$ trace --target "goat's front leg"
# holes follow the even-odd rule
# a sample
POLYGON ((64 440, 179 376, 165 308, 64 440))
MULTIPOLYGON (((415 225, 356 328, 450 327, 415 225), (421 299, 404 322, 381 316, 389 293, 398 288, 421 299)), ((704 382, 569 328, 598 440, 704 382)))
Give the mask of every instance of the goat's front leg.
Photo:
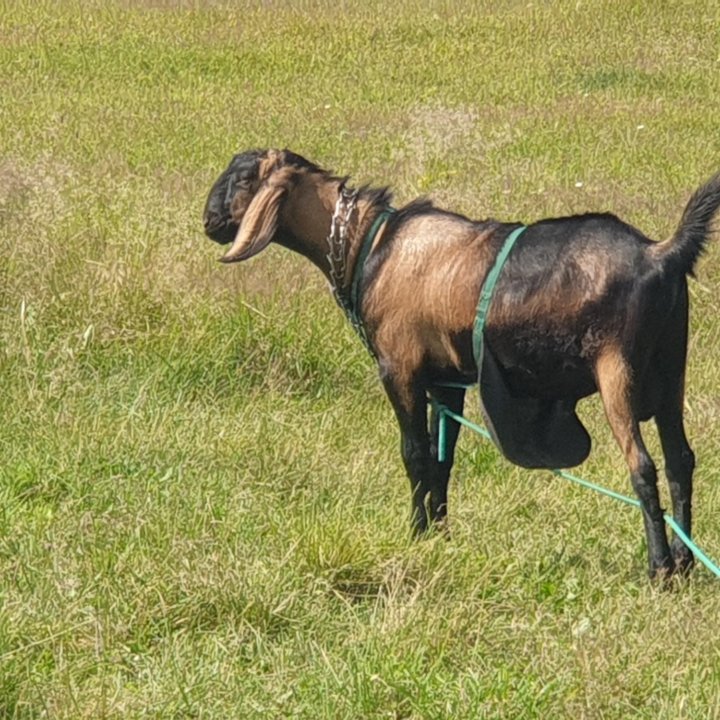
POLYGON ((385 375, 382 380, 397 417, 401 434, 401 449, 403 461, 410 481, 412 502, 412 526, 414 534, 418 536, 423 534, 428 530, 429 520, 426 502, 428 495, 432 495, 434 474, 430 452, 430 444, 427 425, 427 401, 424 389, 419 382, 403 382, 399 379, 390 375, 385 375))
POLYGON ((439 459, 439 430, 440 414, 437 409, 436 403, 443 405, 458 415, 462 415, 464 405, 465 389, 461 388, 453 388, 435 387, 430 391, 433 402, 431 410, 431 439, 430 452, 433 463, 434 476, 430 493, 430 513, 433 523, 446 530, 447 514, 447 494, 450 475, 454 460, 454 453, 461 425, 453 420, 446 422, 444 457, 442 463, 439 459))

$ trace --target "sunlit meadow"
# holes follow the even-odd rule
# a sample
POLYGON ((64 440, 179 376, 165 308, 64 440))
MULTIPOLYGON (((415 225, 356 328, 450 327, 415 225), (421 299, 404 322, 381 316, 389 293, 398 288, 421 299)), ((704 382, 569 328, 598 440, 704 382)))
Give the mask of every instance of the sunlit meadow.
MULTIPOLYGON (((220 266, 218 248, 203 238, 200 217, 207 190, 236 150, 285 146, 361 184, 392 185, 397 205, 422 194, 467 215, 529 222, 545 216, 610 209, 658 240, 672 235, 689 194, 720 166, 720 6, 710 0, 475 2, 468 0, 194 2, 178 0, 0 1, 0 718, 133 718, 720 718, 720 582, 702 567, 668 593, 649 584, 640 514, 546 474, 513 468, 476 435, 462 434, 451 492, 451 538, 412 543, 408 535, 409 496, 395 422, 371 361, 336 307, 318 271, 277 247, 240 266, 220 266)), ((720 560, 720 317, 720 247, 714 243, 691 281, 692 323, 686 418, 696 457, 695 540, 720 560)), ((594 438, 594 451, 577 473, 628 494, 627 472, 595 399, 580 408, 594 438)), ((648 424, 646 438, 661 465, 654 428, 648 424)), ((473 394, 466 411, 477 417, 473 394)))

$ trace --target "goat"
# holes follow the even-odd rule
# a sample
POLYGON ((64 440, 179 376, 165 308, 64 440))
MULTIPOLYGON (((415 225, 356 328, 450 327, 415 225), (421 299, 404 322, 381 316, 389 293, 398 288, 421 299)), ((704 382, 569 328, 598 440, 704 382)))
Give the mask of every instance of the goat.
POLYGON ((379 374, 400 425, 402 458, 410 480, 413 528, 417 535, 446 524, 448 485, 459 428, 454 422, 448 429, 444 462, 438 461, 437 412, 427 410, 430 398, 461 414, 467 385, 476 382, 480 365, 484 385, 502 385, 495 411, 507 415, 506 403, 524 403, 532 416, 523 429, 528 441, 548 430, 537 452, 513 446, 512 431, 498 443, 509 458, 522 466, 545 467, 555 458, 568 467, 586 459, 591 441, 574 412, 578 400, 599 391, 610 427, 624 455, 643 514, 650 578, 688 572, 694 563, 692 553, 677 536, 668 542, 658 493, 656 467, 643 442, 639 422, 654 418, 659 431, 675 521, 690 536, 692 483, 695 460, 683 426, 684 385, 688 332, 688 278, 704 249, 720 199, 720 172, 692 194, 673 238, 657 243, 611 214, 589 214, 541 220, 527 226, 501 272, 483 332, 487 360, 473 357, 472 330, 482 284, 506 236, 519 225, 491 220, 477 222, 419 199, 393 212, 389 190, 364 187, 350 193, 346 181, 288 150, 253 150, 236 155, 211 188, 203 214, 205 233, 214 241, 232 246, 220 260, 230 263, 252 258, 273 241, 310 259, 329 280, 341 305, 356 323, 378 363, 379 374), (374 226, 367 257, 359 257, 370 227, 374 226), (571 450, 562 452, 563 434, 571 450))

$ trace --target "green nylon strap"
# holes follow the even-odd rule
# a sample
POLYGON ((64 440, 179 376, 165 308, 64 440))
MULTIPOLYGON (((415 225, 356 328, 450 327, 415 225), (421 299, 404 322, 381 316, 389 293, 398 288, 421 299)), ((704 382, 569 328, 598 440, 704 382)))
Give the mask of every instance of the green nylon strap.
POLYGON ((492 268, 488 273, 482 287, 473 328, 473 352, 476 363, 480 362, 482 357, 484 340, 484 329, 486 318, 496 283, 504 265, 517 239, 528 227, 520 226, 514 230, 507 236, 501 249, 496 258, 492 268))
POLYGON ((350 294, 352 318, 354 322, 360 323, 360 288, 363 276, 364 269, 364 265, 368 256, 375 237, 380 227, 390 216, 397 211, 393 208, 387 208, 380 213, 377 217, 363 240, 355 265, 351 285, 351 292, 350 294))
POLYGON ((349 306, 346 310, 349 320, 370 352, 373 353, 368 340, 360 313, 361 301, 361 286, 364 274, 364 266, 376 235, 382 224, 397 211, 393 208, 387 208, 378 215, 364 238, 354 266, 350 290, 350 301, 349 306))

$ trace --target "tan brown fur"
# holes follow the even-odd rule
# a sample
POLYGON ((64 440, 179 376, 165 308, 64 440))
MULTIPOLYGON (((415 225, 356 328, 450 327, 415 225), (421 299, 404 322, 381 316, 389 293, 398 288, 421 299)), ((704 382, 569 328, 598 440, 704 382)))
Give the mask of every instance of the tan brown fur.
POLYGON ((439 366, 453 367, 458 371, 473 372, 473 367, 464 367, 454 336, 472 326, 483 276, 482 269, 488 267, 491 251, 486 241, 490 235, 490 231, 480 231, 470 223, 464 224, 440 216, 409 221, 397 234, 394 240, 397 248, 382 267, 366 297, 363 312, 369 323, 379 328, 374 340, 379 356, 393 359, 393 368, 409 378, 418 371, 426 354, 439 366), (468 273, 468 267, 478 268, 480 272, 468 273))
POLYGON ((644 447, 639 430, 639 424, 633 415, 630 391, 632 386, 630 366, 619 346, 608 346, 600 353, 595 364, 596 381, 602 398, 607 420, 632 473, 638 472, 640 468, 639 449, 644 447))

